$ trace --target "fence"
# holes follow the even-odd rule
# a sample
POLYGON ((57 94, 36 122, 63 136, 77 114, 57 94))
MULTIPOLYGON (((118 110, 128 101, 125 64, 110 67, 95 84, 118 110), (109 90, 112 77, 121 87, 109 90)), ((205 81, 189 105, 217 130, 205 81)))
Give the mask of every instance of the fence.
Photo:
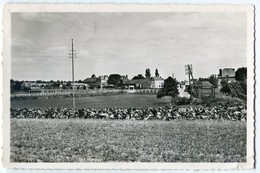
MULTIPOLYGON (((141 94, 144 93, 149 94, 153 94, 157 93, 159 89, 131 89, 133 90, 125 89, 111 89, 113 90, 105 89, 100 89, 88 90, 78 89, 80 90, 75 90, 75 95, 95 95, 110 94, 127 93, 132 94, 137 93, 141 94)), ((34 93, 21 92, 17 93, 11 94, 11 98, 18 97, 36 97, 43 96, 41 97, 54 96, 65 96, 72 95, 72 90, 68 90, 68 89, 66 90, 43 90, 42 92, 34 93)))

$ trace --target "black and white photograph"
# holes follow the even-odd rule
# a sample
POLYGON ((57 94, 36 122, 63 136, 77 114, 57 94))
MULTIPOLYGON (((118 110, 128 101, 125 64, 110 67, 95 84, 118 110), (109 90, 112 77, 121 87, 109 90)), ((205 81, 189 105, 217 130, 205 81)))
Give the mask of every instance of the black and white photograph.
POLYGON ((61 6, 42 5, 28 6, 20 4, 7 7, 4 28, 4 35, 6 52, 4 53, 5 101, 4 127, 5 133, 4 162, 7 167, 22 167, 43 168, 50 164, 62 168, 69 164, 73 168, 104 168, 126 168, 131 169, 135 165, 149 169, 157 168, 164 169, 174 168, 183 169, 198 165, 203 169, 210 165, 217 169, 217 164, 223 165, 218 168, 240 169, 253 168, 254 158, 253 145, 254 97, 254 50, 253 7, 249 5, 219 5, 211 6, 189 5, 183 6, 129 5, 104 5, 99 6, 84 5, 62 10, 61 6))

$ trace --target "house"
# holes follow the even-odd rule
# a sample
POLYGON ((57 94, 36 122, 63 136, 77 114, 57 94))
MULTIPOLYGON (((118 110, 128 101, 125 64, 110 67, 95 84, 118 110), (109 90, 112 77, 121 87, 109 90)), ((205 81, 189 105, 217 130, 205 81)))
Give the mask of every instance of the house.
POLYGON ((121 75, 121 80, 124 81, 128 81, 129 79, 128 80, 128 75, 121 75))
POLYGON ((164 80, 163 78, 159 77, 152 77, 151 80, 151 88, 158 89, 159 88, 163 88, 164 80))
POLYGON ((74 83, 74 88, 79 89, 83 89, 88 87, 88 84, 84 83, 74 83))
POLYGON ((215 92, 214 87, 209 81, 205 80, 198 80, 200 81, 196 81, 195 84, 198 95, 198 97, 213 97, 215 96, 215 92))
POLYGON ((150 89, 151 87, 151 82, 150 78, 146 78, 144 79, 136 79, 128 80, 124 80, 124 83, 123 84, 127 87, 125 88, 134 89, 150 89))
POLYGON ((218 86, 220 89, 221 85, 221 81, 224 80, 225 80, 229 83, 234 82, 236 81, 235 76, 235 69, 233 68, 225 68, 223 69, 219 69, 218 80, 218 86))
POLYGON ((109 75, 103 75, 99 76, 101 88, 104 86, 107 86, 109 84, 107 82, 109 77, 107 76, 109 75))
POLYGON ((160 77, 153 77, 151 78, 139 79, 125 80, 124 79, 123 84, 128 87, 125 88, 133 88, 134 86, 134 89, 157 89, 162 88, 164 83, 164 79, 160 77))
POLYGON ((44 93, 44 89, 43 89, 39 87, 30 87, 29 90, 29 94, 43 94, 44 93))
POLYGON ((47 86, 47 84, 45 83, 36 82, 32 82, 28 85, 31 87, 39 87, 43 88, 47 86))

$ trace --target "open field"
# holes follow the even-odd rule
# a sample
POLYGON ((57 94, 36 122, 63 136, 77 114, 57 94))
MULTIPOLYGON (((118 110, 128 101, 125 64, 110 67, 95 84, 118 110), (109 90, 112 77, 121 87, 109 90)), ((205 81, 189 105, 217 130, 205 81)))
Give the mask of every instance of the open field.
POLYGON ((226 162, 246 162, 246 122, 228 121, 187 121, 183 120, 179 121, 149 121, 93 120, 71 119, 55 120, 47 119, 43 120, 37 119, 11 119, 11 161, 14 162, 105 162, 113 161, 126 162, 226 162))
MULTIPOLYGON (((101 96, 85 97, 80 97, 76 98, 76 107, 80 108, 84 107, 93 108, 102 108, 119 107, 124 108, 135 107, 139 108, 146 107, 153 107, 166 105, 170 103, 170 100, 166 98, 158 99, 157 100, 156 95, 150 95, 128 94, 122 94, 120 95, 101 96)), ((11 108, 30 108, 51 107, 65 107, 69 108, 72 107, 72 98, 70 97, 57 97, 43 98, 39 97, 35 99, 31 98, 25 99, 12 99, 11 102, 11 108)))

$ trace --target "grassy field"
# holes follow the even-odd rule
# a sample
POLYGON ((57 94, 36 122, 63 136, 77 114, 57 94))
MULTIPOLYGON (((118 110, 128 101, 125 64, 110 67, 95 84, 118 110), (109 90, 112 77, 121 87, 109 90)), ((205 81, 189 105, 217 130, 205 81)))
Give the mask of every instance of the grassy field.
MULTIPOLYGON (((170 103, 170 100, 166 98, 158 99, 157 100, 156 95, 150 95, 128 94, 122 94, 120 95, 101 96, 87 97, 80 97, 76 98, 76 106, 79 108, 85 107, 92 108, 100 108, 119 107, 123 108, 136 107, 140 108, 143 107, 157 106, 166 105, 170 103)), ((22 99, 15 99, 11 100, 11 108, 30 108, 51 107, 72 107, 72 98, 66 97, 67 98, 62 97, 58 97, 42 98, 40 97, 36 99, 29 98, 24 100, 22 99)))
POLYGON ((246 123, 242 122, 224 121, 226 122, 214 121, 149 121, 91 120, 74 119, 66 120, 53 120, 47 119, 43 120, 37 119, 11 119, 11 162, 111 162, 173 162, 246 162, 246 123))

